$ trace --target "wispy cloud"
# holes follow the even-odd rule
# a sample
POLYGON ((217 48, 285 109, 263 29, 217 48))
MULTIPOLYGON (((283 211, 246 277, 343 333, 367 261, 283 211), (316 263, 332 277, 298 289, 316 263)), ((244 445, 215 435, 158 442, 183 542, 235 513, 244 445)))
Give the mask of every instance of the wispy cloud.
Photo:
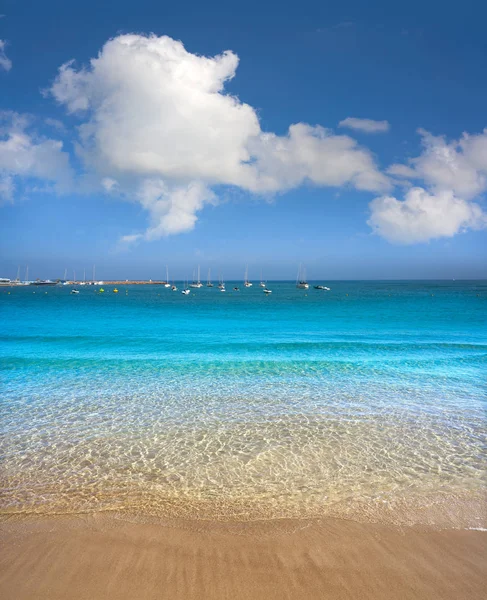
POLYGON ((12 67, 12 62, 7 56, 5 52, 5 48, 7 44, 5 40, 0 40, 0 69, 2 69, 8 72, 12 67))
POLYGON ((366 133, 383 133, 389 131, 390 127, 389 122, 385 120, 379 121, 370 119, 362 118, 349 117, 339 122, 339 127, 351 129, 356 131, 360 131, 366 133))

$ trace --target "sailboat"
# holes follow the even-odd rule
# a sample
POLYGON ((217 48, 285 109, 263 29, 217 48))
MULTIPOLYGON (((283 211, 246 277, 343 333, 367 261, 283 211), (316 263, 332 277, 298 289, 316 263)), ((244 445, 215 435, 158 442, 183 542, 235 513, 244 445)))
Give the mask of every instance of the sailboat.
POLYGON ((262 271, 261 269, 261 273, 260 284, 259 282, 260 287, 266 288, 266 284, 263 280, 262 271))
POLYGON ((220 280, 218 286, 219 290, 221 291, 225 291, 225 283, 224 283, 222 275, 220 273, 220 280))
POLYGON ((188 288, 187 281, 185 285, 185 286, 181 292, 181 293, 185 295, 189 295, 191 290, 188 288))
POLYGON ((193 276, 193 281, 191 285, 188 287, 195 288, 199 288, 203 287, 203 285, 200 280, 200 266, 198 266, 198 274, 197 281, 196 279, 195 281, 193 276))
POLYGON ((167 288, 171 287, 169 282, 168 271, 168 267, 166 264, 166 281, 164 285, 165 288, 167 288))
POLYGON ((214 287, 213 282, 212 284, 210 276, 211 272, 211 270, 209 267, 208 272, 208 278, 206 286, 209 287, 214 287))
POLYGON ((245 273, 244 286, 247 287, 251 287, 253 285, 252 283, 248 281, 248 267, 247 265, 245 273))
POLYGON ((296 283, 296 287, 299 289, 309 289, 309 285, 306 280, 306 272, 301 263, 300 262, 296 283))

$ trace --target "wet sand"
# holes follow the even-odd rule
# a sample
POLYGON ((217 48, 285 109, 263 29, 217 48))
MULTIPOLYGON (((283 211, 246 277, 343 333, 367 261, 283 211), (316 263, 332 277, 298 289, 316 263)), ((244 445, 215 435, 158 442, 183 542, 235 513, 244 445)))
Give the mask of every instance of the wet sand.
POLYGON ((475 600, 487 597, 487 533, 479 531, 427 531, 335 520, 294 521, 290 520, 231 524, 202 522, 170 521, 163 524, 135 523, 94 515, 78 517, 7 519, 0 524, 2 549, 0 561, 0 597, 4 600, 17 600, 170 599, 343 599, 406 600, 410 599, 475 600))

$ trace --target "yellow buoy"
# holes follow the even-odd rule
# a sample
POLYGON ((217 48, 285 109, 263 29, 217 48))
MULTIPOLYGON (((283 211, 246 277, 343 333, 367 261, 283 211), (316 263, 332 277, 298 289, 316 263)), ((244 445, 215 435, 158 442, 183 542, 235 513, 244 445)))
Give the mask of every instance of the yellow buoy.
POLYGON ((113 293, 118 293, 118 289, 116 287, 113 291, 113 293))

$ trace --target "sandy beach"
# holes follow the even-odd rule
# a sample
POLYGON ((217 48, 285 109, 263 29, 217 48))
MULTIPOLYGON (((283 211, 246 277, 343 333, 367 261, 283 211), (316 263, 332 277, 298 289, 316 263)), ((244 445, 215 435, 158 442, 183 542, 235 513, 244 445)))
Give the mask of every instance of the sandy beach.
POLYGON ((487 534, 481 531, 399 529, 381 525, 334 520, 295 521, 291 520, 250 523, 233 523, 170 521, 162 524, 136 523, 96 515, 75 517, 11 518, 1 523, 2 552, 1 561, 0 596, 5 600, 42 599, 56 600, 185 598, 190 599, 303 599, 307 598, 340 599, 466 599, 473 600, 485 597, 487 582, 486 556, 487 534))

